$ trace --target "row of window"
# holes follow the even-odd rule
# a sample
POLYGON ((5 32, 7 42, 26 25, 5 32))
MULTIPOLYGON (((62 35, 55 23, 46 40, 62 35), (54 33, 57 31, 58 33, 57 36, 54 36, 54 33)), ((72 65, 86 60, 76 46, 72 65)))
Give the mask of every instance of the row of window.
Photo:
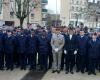
POLYGON ((77 22, 75 21, 71 21, 68 23, 74 26, 76 25, 76 22, 78 26, 79 25, 83 22, 79 21, 77 22))
POLYGON ((80 6, 81 7, 75 6, 71 6, 71 10, 70 8, 71 11, 82 12, 86 12, 87 10, 87 8, 84 8, 80 6))
POLYGON ((83 14, 73 13, 71 13, 70 16, 72 19, 78 19, 76 18, 81 19, 85 16, 83 14))
POLYGON ((98 21, 99 20, 100 22, 100 17, 98 17, 90 15, 81 14, 75 13, 71 13, 70 16, 71 19, 80 19, 93 20, 98 21))
POLYGON ((87 4, 86 0, 71 0, 70 2, 71 4, 80 5, 86 5, 87 4))
MULTIPOLYGON (((76 25, 76 21, 70 21, 69 24, 73 26, 75 26, 76 25)), ((81 25, 80 24, 83 22, 79 21, 78 20, 77 25, 81 25)), ((61 22, 65 25, 66 25, 66 21, 61 22)))

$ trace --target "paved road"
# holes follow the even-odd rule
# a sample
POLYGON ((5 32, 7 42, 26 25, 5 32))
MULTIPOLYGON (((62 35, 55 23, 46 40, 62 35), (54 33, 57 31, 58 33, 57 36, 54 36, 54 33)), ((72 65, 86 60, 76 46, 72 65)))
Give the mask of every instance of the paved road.
POLYGON ((75 73, 74 75, 70 74, 65 74, 65 73, 63 70, 60 74, 54 73, 55 74, 51 73, 53 71, 49 70, 47 73, 39 72, 31 72, 27 70, 25 71, 21 71, 18 69, 13 70, 15 71, 0 71, 0 80, 100 80, 100 73, 96 73, 98 74, 96 76, 92 75, 88 76, 90 75, 87 75, 87 73, 83 74, 79 73, 75 73))

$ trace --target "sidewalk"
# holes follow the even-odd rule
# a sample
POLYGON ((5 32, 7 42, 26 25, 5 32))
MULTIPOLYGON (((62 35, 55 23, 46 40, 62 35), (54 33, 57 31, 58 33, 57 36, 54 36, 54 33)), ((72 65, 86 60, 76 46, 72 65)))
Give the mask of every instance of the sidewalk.
POLYGON ((83 74, 79 73, 74 73, 73 75, 69 73, 70 74, 65 74, 65 73, 63 70, 60 74, 54 73, 54 75, 50 69, 47 73, 39 72, 31 72, 27 70, 25 71, 21 71, 20 69, 16 69, 13 71, 0 71, 0 80, 100 80, 100 73, 98 73, 98 71, 96 76, 94 75, 88 75, 87 73, 83 74))
POLYGON ((74 73, 73 75, 69 73, 70 74, 65 74, 65 72, 64 71, 59 74, 55 73, 54 74, 50 73, 53 71, 48 71, 48 73, 41 79, 44 80, 100 80, 100 73, 97 73, 96 77, 95 75, 88 75, 87 73, 83 74, 79 73, 74 73))
POLYGON ((0 80, 21 80, 21 78, 22 78, 30 71, 22 71, 19 69, 14 69, 14 71, 5 71, 7 70, 3 71, 0 71, 0 80))

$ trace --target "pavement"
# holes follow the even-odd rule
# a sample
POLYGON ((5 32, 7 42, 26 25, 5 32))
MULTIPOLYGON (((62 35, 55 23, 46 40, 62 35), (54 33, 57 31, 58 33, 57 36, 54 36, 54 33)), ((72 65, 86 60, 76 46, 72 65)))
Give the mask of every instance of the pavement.
POLYGON ((14 71, 6 71, 6 70, 4 71, 0 71, 0 80, 21 80, 21 78, 22 78, 30 71, 22 71, 18 69, 14 69, 14 71))
POLYGON ((22 72, 20 69, 16 69, 13 71, 0 71, 0 80, 100 80, 100 73, 98 73, 98 71, 96 76, 94 75, 88 75, 87 73, 83 74, 79 73, 74 73, 73 75, 69 73, 70 74, 65 74, 65 71, 63 71, 59 74, 55 73, 50 73, 53 71, 49 70, 48 72, 45 72, 47 73, 41 72, 36 71, 38 72, 32 72, 27 70, 25 71, 23 70, 22 72))

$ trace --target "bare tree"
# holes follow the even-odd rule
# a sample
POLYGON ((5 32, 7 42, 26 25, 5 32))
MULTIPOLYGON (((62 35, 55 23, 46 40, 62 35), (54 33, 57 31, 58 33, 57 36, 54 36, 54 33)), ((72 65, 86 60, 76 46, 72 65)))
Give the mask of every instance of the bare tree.
POLYGON ((13 11, 17 18, 19 19, 20 23, 20 27, 23 28, 23 23, 25 18, 29 16, 29 15, 33 9, 39 7, 39 1, 37 0, 15 0, 15 9, 12 8, 13 11))

